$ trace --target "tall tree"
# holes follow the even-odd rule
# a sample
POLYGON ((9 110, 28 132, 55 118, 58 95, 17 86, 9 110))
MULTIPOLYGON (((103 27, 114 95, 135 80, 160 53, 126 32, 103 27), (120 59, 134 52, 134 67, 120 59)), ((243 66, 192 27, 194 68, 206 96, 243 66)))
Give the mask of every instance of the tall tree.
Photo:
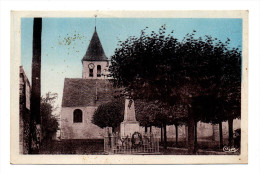
POLYGON ((31 110, 30 122, 30 126, 29 147, 29 153, 38 153, 40 143, 41 133, 41 127, 40 129, 41 123, 40 111, 41 93, 41 43, 42 23, 42 18, 34 18, 33 29, 33 44, 32 71, 31 100, 30 105, 31 103, 30 112, 31 110))
MULTIPOLYGON (((229 103, 229 106, 226 110, 230 109, 232 113, 236 110, 235 107, 239 108, 238 104, 234 103, 240 103, 241 97, 238 91, 241 87, 241 82, 240 78, 241 74, 241 55, 239 49, 229 49, 229 39, 224 43, 216 38, 214 39, 208 35, 204 41, 202 38, 195 39, 194 36, 196 32, 195 30, 192 34, 188 34, 181 43, 178 56, 183 62, 180 69, 180 75, 176 76, 180 78, 175 80, 184 88, 179 88, 179 94, 184 98, 191 97, 191 114, 189 114, 189 127, 194 133, 190 133, 190 142, 189 153, 196 153, 196 123, 200 120, 200 116, 196 113, 194 104, 203 105, 203 100, 197 100, 198 97, 211 98, 209 103, 212 103, 211 107, 203 107, 204 112, 211 108, 212 115, 216 105, 214 97, 215 98, 223 99, 221 102, 229 103), (228 97, 237 93, 237 96, 232 98, 228 97), (191 141, 195 140, 194 147, 191 141)), ((241 114, 236 114, 230 119, 232 120, 241 114)), ((204 114, 205 117, 212 118, 209 114, 204 114)), ((230 117, 228 112, 224 112, 226 116, 230 117)), ((219 120, 223 119, 221 115, 218 119, 219 120)), ((214 116, 219 116, 219 114, 214 116)))
POLYGON ((232 48, 234 49, 226 51, 226 59, 224 67, 224 72, 222 78, 222 82, 219 95, 222 100, 224 104, 224 114, 228 121, 229 133, 229 146, 233 146, 233 120, 241 117, 241 83, 242 79, 241 66, 241 51, 238 49, 232 48))

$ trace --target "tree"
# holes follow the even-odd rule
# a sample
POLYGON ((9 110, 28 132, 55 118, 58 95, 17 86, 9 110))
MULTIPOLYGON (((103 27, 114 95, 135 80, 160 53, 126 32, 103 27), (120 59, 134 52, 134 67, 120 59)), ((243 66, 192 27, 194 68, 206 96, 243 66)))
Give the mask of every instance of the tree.
POLYGON ((59 124, 53 113, 55 111, 54 104, 54 103, 57 98, 57 94, 48 92, 45 97, 42 97, 41 100, 41 106, 40 111, 42 122, 42 138, 46 140, 49 140, 53 134, 53 133, 57 132, 59 124))
POLYGON ((171 36, 165 37, 164 35, 165 31, 165 26, 162 26, 159 31, 160 34, 157 34, 153 31, 151 35, 145 34, 145 30, 142 30, 140 38, 130 37, 119 45, 120 47, 115 50, 115 54, 112 56, 110 69, 111 75, 114 78, 111 80, 116 87, 124 87, 126 91, 128 91, 130 96, 134 99, 143 99, 147 101, 158 100, 167 103, 174 102, 174 95, 172 85, 173 79, 169 79, 170 75, 168 75, 169 69, 173 69, 178 67, 170 67, 168 63, 168 57, 174 57, 176 48, 178 43, 176 39, 171 36))
MULTIPOLYGON (((175 102, 175 98, 172 92, 173 88, 169 83, 167 72, 170 67, 165 63, 166 58, 171 54, 169 53, 174 53, 175 47, 176 49, 177 39, 173 38, 172 36, 164 37, 165 30, 165 26, 162 26, 159 30, 159 34, 157 34, 153 31, 151 35, 149 36, 145 34, 145 30, 142 30, 140 38, 132 37, 128 38, 125 42, 121 43, 119 48, 115 50, 115 54, 112 56, 110 70, 112 78, 113 77, 112 81, 116 87, 124 87, 126 91, 128 91, 130 95, 133 99, 143 99, 151 104, 155 106, 153 110, 155 113, 148 114, 154 118, 152 123, 159 127, 162 127, 166 130, 166 126, 169 122, 168 121, 170 115, 168 115, 160 111, 161 109, 163 112, 163 108, 157 107, 154 102, 160 103, 161 106, 170 104, 171 105, 175 102)), ((149 117, 143 117, 144 121, 148 121, 145 124, 151 123, 149 117)), ((167 142, 166 135, 166 131, 164 133, 164 141, 165 147, 167 142)))
POLYGON ((153 126, 160 127, 161 129, 161 142, 163 143, 165 150, 167 147, 167 135, 166 126, 171 124, 170 119, 171 121, 173 111, 171 110, 174 108, 167 106, 168 105, 157 100, 153 101, 136 100, 136 113, 137 119, 140 123, 141 126, 146 126, 144 127, 153 126))
POLYGON ((153 126, 152 119, 153 121, 152 114, 150 112, 152 107, 154 106, 150 104, 149 103, 142 100, 136 100, 135 103, 135 109, 136 117, 137 121, 141 124, 139 125, 145 127, 145 131, 147 134, 147 127, 149 127, 153 126))
POLYGON ((161 128, 161 132, 163 132, 163 134, 161 134, 161 137, 163 137, 163 141, 164 149, 167 149, 167 125, 169 125, 172 123, 168 120, 171 120, 172 116, 171 114, 172 112, 172 107, 170 107, 166 104, 159 101, 155 101, 154 103, 154 107, 152 108, 151 113, 153 113, 153 123, 156 127, 160 127, 161 128))
POLYGON ((223 73, 221 86, 219 90, 219 98, 222 100, 225 117, 228 121, 229 133, 229 146, 233 146, 233 120, 241 117, 241 82, 242 78, 241 67, 241 51, 238 49, 233 48, 232 50, 227 50, 226 53, 226 59, 224 67, 224 73, 223 73))
MULTIPOLYGON (((193 112, 195 116, 195 125, 197 125, 197 122, 201 121, 207 123, 215 124, 219 124, 221 126, 218 128, 222 129, 219 131, 220 135, 220 145, 221 149, 223 145, 222 126, 222 121, 224 121, 224 119, 225 118, 221 117, 225 115, 217 112, 223 111, 218 105, 222 103, 218 103, 216 96, 212 95, 209 95, 205 96, 199 96, 193 99, 193 112)), ((195 145, 197 142, 197 136, 196 138, 197 130, 195 126, 195 145)))
MULTIPOLYGON (((228 107, 225 114, 234 112, 234 108, 238 108, 238 105, 233 103, 239 103, 240 95, 236 98, 229 97, 239 93, 238 90, 233 90, 233 88, 238 89, 241 87, 241 81, 237 78, 240 74, 241 56, 238 49, 234 49, 230 50, 228 46, 229 40, 224 43, 215 38, 206 35, 205 39, 199 38, 195 38, 195 29, 191 34, 187 34, 182 41, 179 41, 170 34, 166 35, 166 28, 164 24, 159 30, 158 34, 153 31, 148 35, 143 29, 139 38, 135 37, 130 37, 120 44, 112 57, 110 70, 113 84, 118 87, 124 87, 133 99, 143 99, 149 101, 159 101, 159 103, 164 103, 169 107, 173 107, 178 100, 187 110, 188 140, 188 149, 190 154, 196 153, 196 144, 195 139, 196 135, 196 124, 199 118, 195 116, 194 101, 197 97, 204 96, 216 96, 226 101, 228 105, 232 105, 235 107, 228 107), (228 71, 232 71, 232 76, 228 75, 228 71), (228 67, 233 69, 225 72, 228 67), (233 70, 234 64, 238 67, 233 70), (227 91, 231 89, 234 91, 227 91)), ((166 123, 170 122, 170 117, 164 117, 164 114, 158 114, 159 118, 164 118, 166 123)))
MULTIPOLYGON (((188 120, 189 136, 189 153, 196 153, 197 145, 197 122, 201 120, 201 116, 204 115, 204 120, 215 119, 210 122, 225 120, 225 117, 230 117, 227 110, 231 109, 231 112, 240 111, 239 107, 241 97, 239 90, 241 87, 241 53, 238 48, 229 49, 229 39, 224 43, 216 38, 214 39, 207 35, 205 41, 201 38, 196 39, 194 36, 196 32, 194 30, 192 34, 187 34, 181 43, 176 55, 181 61, 180 67, 178 71, 173 71, 172 73, 175 77, 177 89, 177 92, 184 101, 189 107, 189 116, 188 120), (224 117, 219 114, 215 114, 214 111, 217 105, 216 100, 227 103, 225 107, 229 105, 226 109, 224 117), (199 115, 196 111, 196 105, 205 106, 202 111, 205 114, 199 115), (232 94, 233 98, 228 97, 232 94), (237 94, 235 98, 234 94, 237 94), (213 113, 214 117, 211 117, 213 113)), ((233 120, 235 116, 239 116, 241 114, 237 114, 230 118, 233 120)))
POLYGON ((176 103, 174 106, 173 110, 171 123, 175 126, 175 132, 176 138, 175 143, 176 141, 176 146, 178 146, 178 127, 184 125, 188 124, 187 123, 187 119, 188 113, 187 114, 188 109, 187 111, 187 106, 183 105, 180 103, 176 103))
POLYGON ((123 120, 124 118, 123 111, 124 113, 124 104, 123 102, 119 100, 120 101, 114 101, 104 104, 100 105, 95 111, 92 119, 92 123, 100 127, 100 128, 111 127, 112 127, 112 132, 114 132, 116 127, 118 127, 123 120))

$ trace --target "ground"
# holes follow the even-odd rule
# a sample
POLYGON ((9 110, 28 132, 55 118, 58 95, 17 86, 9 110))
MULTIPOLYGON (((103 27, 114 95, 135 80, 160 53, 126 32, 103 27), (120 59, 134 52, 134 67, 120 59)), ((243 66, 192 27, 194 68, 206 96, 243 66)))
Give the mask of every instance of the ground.
POLYGON ((86 140, 69 140, 55 141, 51 140, 47 141, 43 141, 42 144, 41 148, 39 153, 42 154, 92 154, 96 155, 101 154, 105 154, 104 151, 103 139, 90 139, 86 140))
MULTIPOLYGON (((87 140, 67 140, 57 141, 51 140, 47 141, 43 141, 41 146, 40 153, 41 154, 69 154, 90 155, 107 155, 104 151, 104 146, 103 139, 89 139, 87 140)), ((168 150, 164 150, 161 145, 160 147, 160 153, 163 155, 188 155, 187 149, 185 143, 186 145, 186 143, 182 141, 178 143, 178 146, 176 146, 175 142, 168 142, 168 150)), ((199 149, 197 154, 200 155, 231 155, 230 153, 224 152, 215 145, 217 144, 211 144, 203 142, 198 142, 198 147, 199 149)), ((237 155, 240 153, 236 152, 238 153, 232 153, 232 155, 237 155)))

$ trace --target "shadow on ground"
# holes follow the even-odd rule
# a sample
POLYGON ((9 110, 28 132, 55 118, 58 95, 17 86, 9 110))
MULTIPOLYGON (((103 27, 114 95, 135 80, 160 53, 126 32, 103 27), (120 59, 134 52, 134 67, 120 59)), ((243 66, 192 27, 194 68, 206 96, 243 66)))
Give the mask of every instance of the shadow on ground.
MULTIPOLYGON (((58 141, 50 140, 46 140, 42 142, 41 147, 39 153, 42 154, 67 154, 88 155, 106 155, 108 154, 104 152, 104 140, 102 139, 89 139, 85 140, 64 140, 58 141)), ((218 144, 214 144, 205 142, 198 142, 198 151, 196 155, 239 155, 239 152, 233 153, 223 152, 223 149, 218 148, 218 144)), ((160 148, 160 154, 163 155, 188 155, 188 151, 187 149, 186 142, 182 141, 180 141, 177 146, 175 142, 168 142, 168 147, 165 151, 161 145, 160 148)))
POLYGON ((97 155, 97 154, 101 155, 105 154, 104 151, 104 144, 103 139, 90 139, 88 140, 64 140, 58 141, 48 140, 43 141, 40 150, 40 154, 90 154, 97 155))

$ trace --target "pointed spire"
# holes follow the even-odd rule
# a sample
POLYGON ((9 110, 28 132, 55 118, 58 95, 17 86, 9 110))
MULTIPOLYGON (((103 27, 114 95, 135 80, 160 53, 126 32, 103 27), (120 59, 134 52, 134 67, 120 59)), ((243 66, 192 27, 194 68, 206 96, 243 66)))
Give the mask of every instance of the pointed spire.
POLYGON ((95 15, 95 32, 96 30, 96 19, 97 15, 95 15))
POLYGON ((95 23, 95 27, 93 35, 87 50, 85 55, 82 60, 83 61, 103 61, 103 60, 107 61, 109 59, 106 56, 101 43, 98 35, 96 29, 96 25, 95 23))

